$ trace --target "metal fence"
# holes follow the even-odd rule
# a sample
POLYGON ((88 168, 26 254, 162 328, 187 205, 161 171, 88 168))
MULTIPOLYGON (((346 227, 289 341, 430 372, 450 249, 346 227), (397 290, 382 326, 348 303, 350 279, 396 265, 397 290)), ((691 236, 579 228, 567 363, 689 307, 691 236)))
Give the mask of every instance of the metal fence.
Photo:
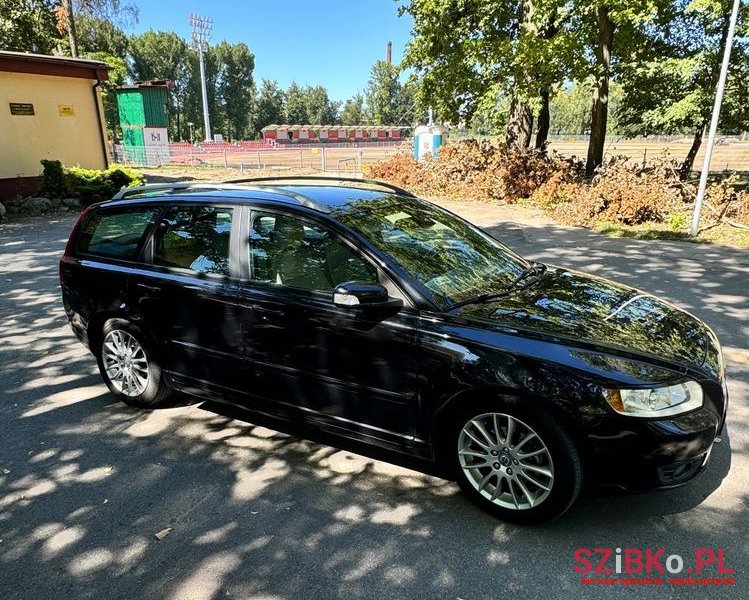
POLYGON ((371 142, 364 144, 355 143, 282 145, 273 146, 264 144, 215 144, 195 145, 182 143, 171 144, 167 147, 127 147, 118 144, 113 147, 112 158, 114 162, 137 167, 171 165, 210 166, 236 169, 240 171, 266 169, 306 169, 320 171, 361 171, 364 165, 375 163, 402 150, 403 142, 371 142))

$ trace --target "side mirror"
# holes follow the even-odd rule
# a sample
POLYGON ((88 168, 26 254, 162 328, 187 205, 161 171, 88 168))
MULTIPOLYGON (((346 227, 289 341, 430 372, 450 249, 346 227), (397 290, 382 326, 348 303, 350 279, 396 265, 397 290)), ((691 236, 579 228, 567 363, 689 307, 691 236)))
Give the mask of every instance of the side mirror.
POLYGON ((385 287, 377 283, 370 283, 359 281, 351 281, 340 284, 336 287, 333 294, 333 303, 338 306, 343 307, 352 307, 376 305, 382 305, 388 302, 388 293, 385 287))

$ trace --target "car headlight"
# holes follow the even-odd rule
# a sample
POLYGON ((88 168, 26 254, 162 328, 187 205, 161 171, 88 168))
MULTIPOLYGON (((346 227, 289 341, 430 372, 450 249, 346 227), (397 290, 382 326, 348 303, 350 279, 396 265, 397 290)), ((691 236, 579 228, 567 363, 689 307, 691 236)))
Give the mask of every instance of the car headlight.
POLYGON ((682 383, 663 387, 632 389, 610 389, 605 391, 606 400, 613 410, 621 414, 630 416, 652 418, 664 417, 682 414, 703 406, 703 392, 701 386, 696 382, 689 380, 682 383))

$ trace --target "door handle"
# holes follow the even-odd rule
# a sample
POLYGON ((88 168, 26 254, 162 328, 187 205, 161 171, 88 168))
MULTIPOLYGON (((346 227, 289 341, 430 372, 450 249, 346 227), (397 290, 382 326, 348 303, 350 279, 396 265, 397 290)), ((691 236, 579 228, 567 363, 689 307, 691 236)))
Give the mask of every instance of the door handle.
POLYGON ((158 294, 161 292, 161 288, 157 286, 153 286, 141 283, 139 283, 135 285, 139 289, 152 294, 158 294))
POLYGON ((285 311, 281 310, 276 310, 257 305, 251 305, 251 310, 260 318, 264 320, 275 320, 279 319, 285 315, 285 311))

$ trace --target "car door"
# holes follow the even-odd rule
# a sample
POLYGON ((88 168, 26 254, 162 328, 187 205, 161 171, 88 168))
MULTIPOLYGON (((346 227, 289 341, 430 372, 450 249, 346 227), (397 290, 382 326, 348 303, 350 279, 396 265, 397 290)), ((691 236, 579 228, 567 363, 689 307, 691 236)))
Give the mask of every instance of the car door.
POLYGON ((333 304, 332 293, 336 285, 350 280, 379 281, 387 286, 392 297, 402 293, 348 240, 338 235, 328 226, 297 214, 262 209, 249 213, 249 243, 245 245, 247 277, 240 286, 238 301, 242 308, 242 322, 248 391, 281 409, 300 409, 299 418, 367 439, 376 439, 383 445, 412 446, 417 403, 418 363, 416 341, 417 314, 406 299, 403 309, 385 318, 355 319, 351 311, 333 304))
POLYGON ((144 267, 133 272, 131 279, 132 304, 143 325, 160 344, 165 368, 185 391, 204 392, 216 389, 237 387, 235 381, 237 365, 241 363, 241 338, 239 316, 234 302, 237 291, 237 268, 230 250, 236 238, 234 215, 240 211, 236 207, 207 204, 178 203, 164 208, 144 251, 144 267))

